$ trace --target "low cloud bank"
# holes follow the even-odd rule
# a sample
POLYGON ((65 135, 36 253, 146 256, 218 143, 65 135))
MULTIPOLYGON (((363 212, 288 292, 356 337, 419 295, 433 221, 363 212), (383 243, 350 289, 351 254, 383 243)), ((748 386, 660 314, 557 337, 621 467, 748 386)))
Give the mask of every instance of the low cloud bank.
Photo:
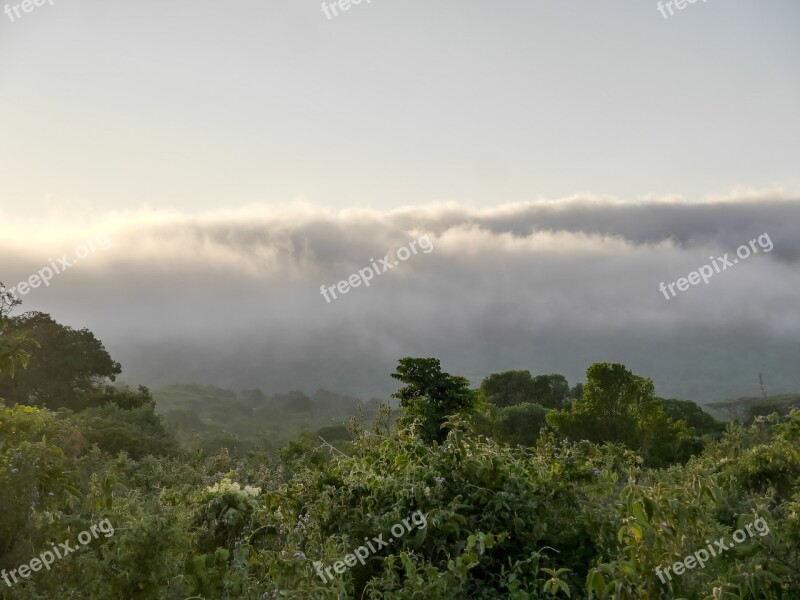
POLYGON ((655 380, 659 394, 708 401, 758 392, 757 373, 765 374, 769 392, 800 391, 797 292, 800 287, 800 198, 777 194, 748 195, 695 204, 675 198, 634 204, 586 196, 473 210, 450 204, 402 209, 385 213, 361 210, 337 212, 300 204, 274 209, 256 206, 197 217, 161 212, 115 215, 55 228, 13 223, 0 247, 1 281, 12 287, 87 239, 104 234, 112 246, 88 257, 47 286, 29 291, 23 309, 48 311, 62 322, 92 329, 125 368, 125 378, 149 383, 196 382, 239 388, 258 386, 270 391, 325 388, 366 397, 386 394, 396 387, 389 376, 398 358, 408 355, 439 356, 449 371, 469 376, 476 384, 489 372, 523 367, 537 373, 560 372, 576 383, 592 361, 618 361, 655 380), (766 232, 774 244, 772 252, 760 253, 667 301, 657 287, 678 278, 766 232), (319 288, 340 280, 427 233, 435 249, 401 262, 366 286, 353 289, 333 303, 326 303, 319 288))

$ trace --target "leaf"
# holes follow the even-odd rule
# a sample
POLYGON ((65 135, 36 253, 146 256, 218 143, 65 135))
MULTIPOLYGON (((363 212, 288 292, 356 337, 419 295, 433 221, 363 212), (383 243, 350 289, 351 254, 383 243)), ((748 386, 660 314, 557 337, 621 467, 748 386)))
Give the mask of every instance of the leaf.
POLYGON ((626 527, 622 525, 618 531, 617 538, 620 543, 623 543, 624 537, 626 531, 626 527))
POLYGON ((593 595, 600 599, 604 597, 603 591, 605 584, 605 580, 602 574, 599 570, 592 570, 587 577, 587 582, 586 586, 589 599, 593 595))
POLYGON ((421 546, 427 537, 428 527, 418 529, 415 535, 414 540, 414 544, 417 546, 421 546))
POLYGON ((642 541, 643 536, 643 532, 641 527, 637 524, 636 523, 632 523, 630 527, 637 542, 637 543, 642 541))
POLYGON ((649 519, 645 511, 645 507, 642 502, 637 500, 637 501, 633 503, 632 510, 634 516, 640 523, 645 524, 649 524, 649 519))

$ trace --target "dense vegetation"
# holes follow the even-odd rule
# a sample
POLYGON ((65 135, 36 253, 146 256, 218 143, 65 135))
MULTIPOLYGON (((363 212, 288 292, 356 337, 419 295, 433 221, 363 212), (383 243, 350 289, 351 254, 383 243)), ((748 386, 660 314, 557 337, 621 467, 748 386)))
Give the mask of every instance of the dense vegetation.
MULTIPOLYGON (((71 540, 105 518, 115 530, 10 586, 0 580, 0 594, 7 600, 59 599, 382 598, 388 599, 537 598, 800 598, 800 412, 754 417, 752 424, 720 424, 691 402, 658 399, 651 381, 615 364, 591 364, 584 385, 570 388, 564 377, 516 371, 491 376, 475 391, 464 378, 443 372, 436 358, 402 358, 397 369, 399 409, 384 404, 373 419, 349 420, 347 437, 300 436, 274 451, 264 444, 213 453, 182 446, 157 413, 151 392, 110 386, 119 369, 92 334, 63 327, 44 314, 9 317, 4 309, 0 325, 0 491, 0 569, 14 570, 59 542, 71 540), (756 536, 662 584, 655 571, 762 517, 770 533, 756 536), (356 562, 347 556, 381 535, 389 543, 356 562), (413 515, 424 516, 424 527, 416 520, 397 536, 393 527, 413 515)), ((232 394, 231 406, 253 410, 301 397, 265 399, 252 391, 232 394)), ((171 391, 185 400, 219 389, 180 387, 171 391)))
POLYGON ((157 388, 152 391, 157 413, 163 415, 166 423, 175 433, 183 447, 210 453, 226 448, 231 454, 240 455, 255 449, 276 450, 298 435, 316 432, 328 441, 350 440, 350 435, 343 423, 355 418, 371 422, 376 417, 380 403, 377 398, 365 403, 356 398, 337 394, 324 390, 318 390, 310 396, 300 391, 269 395, 258 389, 248 389, 238 392, 213 386, 185 384, 157 388))

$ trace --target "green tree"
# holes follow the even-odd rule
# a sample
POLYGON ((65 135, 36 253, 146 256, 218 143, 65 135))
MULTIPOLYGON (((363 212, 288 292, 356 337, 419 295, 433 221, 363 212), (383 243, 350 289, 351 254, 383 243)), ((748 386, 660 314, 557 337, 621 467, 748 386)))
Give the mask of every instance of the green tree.
POLYGON ((0 395, 12 402, 46 407, 53 409, 64 407, 79 410, 92 403, 93 397, 121 372, 120 364, 113 361, 100 341, 87 329, 76 330, 59 324, 48 315, 40 312, 32 312, 6 320, 3 335, 19 336, 28 341, 26 349, 30 355, 28 369, 13 380, 0 382, 0 395))
POLYGON ((570 392, 569 384, 564 376, 559 374, 537 375, 533 380, 533 402, 547 408, 556 409, 564 408, 568 403, 570 392))
POLYGON ((482 381, 479 390, 479 395, 482 400, 490 404, 500 407, 512 406, 532 401, 534 390, 534 382, 529 370, 513 370, 500 373, 492 373, 482 381))
POLYGON ((483 380, 479 389, 479 393, 481 400, 499 407, 505 407, 528 403, 538 404, 547 408, 563 408, 567 404, 570 392, 568 382, 563 375, 558 374, 540 375, 533 378, 528 370, 518 370, 499 373, 493 373, 483 380))
POLYGON ((73 415, 70 420, 77 425, 90 444, 96 444, 101 451, 114 455, 124 451, 132 458, 138 460, 146 456, 168 456, 177 451, 177 441, 173 434, 166 429, 162 418, 155 413, 152 403, 126 409, 118 406, 113 402, 97 407, 92 407, 73 415))
POLYGON ((13 293, 9 291, 4 284, 0 281, 0 326, 2 326, 12 311, 22 303, 22 301, 16 297, 13 293))
POLYGON ((29 361, 29 355, 24 348, 27 341, 24 335, 10 330, 9 325, 9 315, 15 308, 21 304, 20 300, 7 290, 4 284, 0 281, 0 381, 14 378, 19 368, 27 368, 29 361))
POLYGON ((456 413, 470 414, 473 410, 477 401, 477 395, 469 386, 469 382, 463 377, 441 372, 440 360, 433 358, 417 358, 405 357, 399 361, 396 373, 390 375, 406 385, 391 396, 399 399, 403 413, 399 421, 402 427, 417 423, 421 437, 427 441, 444 441, 448 432, 442 427, 447 418, 456 413))
POLYGON ((595 363, 587 369, 587 379, 581 398, 575 401, 569 410, 554 411, 548 414, 547 421, 559 434, 575 440, 585 439, 597 443, 607 442, 618 443, 639 451, 652 466, 661 465, 682 457, 680 447, 694 434, 684 422, 676 422, 669 418, 660 400, 656 398, 652 380, 635 375, 621 364, 595 363))
POLYGON ((693 428, 699 436, 708 434, 718 438, 725 432, 725 423, 716 419, 711 415, 706 412, 696 403, 688 400, 670 399, 663 399, 662 404, 668 416, 676 421, 685 421, 687 425, 693 428))
POLYGON ((7 379, 14 379, 20 367, 27 368, 29 361, 29 355, 22 347, 24 342, 18 338, 4 335, 0 332, 0 382, 7 379))

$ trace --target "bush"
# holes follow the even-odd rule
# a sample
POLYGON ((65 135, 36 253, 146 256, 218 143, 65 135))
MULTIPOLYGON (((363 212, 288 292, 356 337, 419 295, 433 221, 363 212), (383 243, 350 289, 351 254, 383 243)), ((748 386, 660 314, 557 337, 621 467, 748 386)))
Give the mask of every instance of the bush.
POLYGON ((149 455, 158 456, 169 456, 175 454, 178 449, 177 441, 165 428, 161 419, 155 412, 153 404, 146 404, 131 410, 125 410, 111 403, 100 407, 90 408, 72 416, 71 420, 82 430, 85 437, 90 443, 95 444, 105 453, 115 455, 125 451, 131 458, 139 459, 149 455))

